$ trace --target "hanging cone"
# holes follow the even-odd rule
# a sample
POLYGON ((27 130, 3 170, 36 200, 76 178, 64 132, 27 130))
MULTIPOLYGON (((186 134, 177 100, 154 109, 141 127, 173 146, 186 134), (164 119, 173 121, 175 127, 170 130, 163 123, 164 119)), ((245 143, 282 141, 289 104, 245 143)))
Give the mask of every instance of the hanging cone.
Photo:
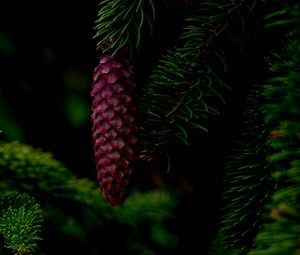
POLYGON ((133 181, 134 171, 134 164, 137 160, 137 135, 138 127, 136 123, 136 108, 133 101, 135 84, 132 79, 133 73, 132 65, 124 58, 113 56, 108 54, 99 57, 100 62, 94 71, 91 96, 93 97, 92 108, 93 112, 91 117, 94 149, 94 153, 98 175, 98 179, 101 190, 109 202, 113 205, 118 205, 122 203, 128 195, 131 186, 133 181))

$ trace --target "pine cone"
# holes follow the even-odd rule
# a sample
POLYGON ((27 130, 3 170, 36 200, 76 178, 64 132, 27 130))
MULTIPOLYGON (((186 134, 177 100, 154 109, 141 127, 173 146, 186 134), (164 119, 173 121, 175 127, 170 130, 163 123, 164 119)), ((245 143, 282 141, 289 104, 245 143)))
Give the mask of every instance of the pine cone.
POLYGON ((94 149, 94 153, 98 175, 98 179, 101 190, 109 202, 113 205, 119 205, 124 201, 128 194, 133 180, 134 168, 134 164, 137 160, 137 135, 138 127, 136 123, 136 109, 133 98, 135 85, 132 79, 133 73, 133 69, 131 64, 126 59, 106 54, 99 58, 100 62, 94 71, 91 96, 93 97, 92 110, 92 126, 94 149))

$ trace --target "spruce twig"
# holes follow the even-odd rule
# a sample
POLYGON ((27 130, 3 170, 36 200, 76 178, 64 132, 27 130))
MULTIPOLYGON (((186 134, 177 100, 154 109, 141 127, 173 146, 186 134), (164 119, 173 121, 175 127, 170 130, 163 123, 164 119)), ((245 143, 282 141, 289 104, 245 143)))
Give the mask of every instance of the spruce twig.
POLYGON ((255 255, 299 254, 299 246, 300 226, 299 222, 300 208, 299 206, 300 188, 300 135, 300 86, 300 72, 299 68, 300 62, 300 44, 299 40, 300 30, 300 7, 299 3, 288 3, 280 1, 276 1, 279 6, 278 10, 272 12, 266 19, 267 22, 266 27, 283 26, 287 26, 286 41, 286 46, 284 50, 274 55, 270 68, 273 76, 265 86, 264 95, 267 101, 263 108, 265 117, 265 121, 271 128, 267 141, 270 147, 270 154, 268 158, 272 168, 272 177, 277 183, 277 188, 272 196, 272 200, 266 208, 268 211, 265 216, 265 222, 256 238, 256 247, 248 254, 255 255))
POLYGON ((226 71, 226 63, 223 50, 217 46, 217 41, 226 38, 231 38, 229 20, 234 17, 238 12, 243 3, 235 2, 223 5, 214 1, 206 1, 199 4, 198 9, 193 12, 185 22, 185 27, 179 41, 179 45, 172 50, 168 50, 162 57, 153 73, 149 78, 143 89, 140 101, 141 123, 142 128, 141 133, 142 138, 145 144, 156 147, 163 145, 171 141, 186 144, 188 143, 188 137, 187 126, 207 133, 207 120, 210 116, 219 114, 219 105, 224 103, 224 91, 227 91, 229 87, 222 80, 217 70, 213 66, 210 61, 214 60, 214 66, 223 66, 223 72, 226 71))
POLYGON ((244 254, 252 248, 256 234, 262 224, 262 217, 266 203, 269 201, 275 185, 270 179, 271 172, 270 165, 266 160, 268 155, 269 147, 264 143, 268 134, 268 129, 264 123, 263 114, 261 107, 263 103, 262 91, 262 87, 255 86, 247 97, 244 113, 244 126, 242 135, 233 145, 226 160, 225 165, 223 183, 223 192, 221 199, 220 221, 218 234, 219 246, 221 250, 228 251, 234 248, 241 251, 239 254, 244 254))
POLYGON ((98 18, 96 21, 95 31, 96 31, 94 38, 97 39, 97 48, 101 50, 103 54, 109 51, 113 52, 113 55, 120 51, 125 49, 129 52, 129 56, 133 56, 133 53, 137 53, 139 50, 142 38, 142 34, 147 26, 150 34, 153 32, 153 24, 155 20, 157 4, 155 0, 116 0, 110 1, 106 1, 100 1, 99 8, 98 18))
POLYGON ((15 192, 7 192, 1 195, 0 208, 1 212, 0 217, 0 234, 2 234, 5 240, 5 247, 9 249, 13 250, 14 254, 19 255, 26 255, 33 254, 38 247, 37 242, 42 239, 40 235, 41 233, 41 224, 43 221, 42 212, 39 206, 32 197, 25 193, 19 194, 15 192))

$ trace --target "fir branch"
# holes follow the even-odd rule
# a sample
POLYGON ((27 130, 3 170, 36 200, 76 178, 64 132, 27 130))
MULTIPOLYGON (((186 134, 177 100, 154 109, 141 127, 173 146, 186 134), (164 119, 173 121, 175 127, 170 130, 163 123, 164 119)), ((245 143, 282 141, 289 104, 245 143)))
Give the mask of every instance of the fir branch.
POLYGON ((273 207, 269 215, 266 215, 266 219, 268 219, 268 223, 264 224, 262 229, 258 235, 256 239, 257 247, 253 250, 249 252, 249 255, 270 255, 293 254, 297 254, 299 253, 300 219, 300 210, 299 206, 295 206, 284 204, 279 204, 276 206, 271 206, 273 207))
POLYGON ((23 192, 34 194, 36 191, 43 192, 39 194, 44 197, 51 197, 61 193, 62 187, 68 179, 74 178, 73 174, 60 162, 54 159, 53 158, 51 153, 44 152, 40 149, 36 149, 28 145, 16 141, 8 143, 4 142, 0 144, 0 172, 3 177, 1 182, 9 184, 13 188, 23 192))
POLYGON ((166 219, 170 219, 176 217, 172 211, 175 206, 177 206, 177 202, 171 194, 165 191, 161 190, 154 190, 156 191, 142 192, 144 193, 138 192, 133 193, 126 203, 120 207, 115 208, 115 212, 119 221, 128 224, 135 224, 146 219, 150 219, 154 222, 159 223, 166 219))
POLYGON ((224 88, 229 89, 222 80, 217 71, 212 68, 210 62, 213 58, 214 66, 226 66, 226 62, 224 59, 224 52, 219 48, 215 47, 217 41, 229 36, 228 22, 237 13, 241 3, 237 3, 222 5, 218 2, 214 1, 206 1, 199 4, 199 9, 190 17, 186 19, 185 28, 180 39, 180 45, 173 50, 169 50, 162 58, 159 62, 157 67, 149 78, 143 89, 140 101, 141 123, 142 128, 141 135, 145 144, 149 144, 153 146, 159 146, 167 143, 171 141, 187 144, 187 136, 186 127, 190 127, 207 132, 207 126, 206 121, 209 116, 219 114, 219 104, 225 103, 223 95, 224 88))
POLYGON ((82 237, 86 235, 95 228, 100 226, 105 222, 116 221, 120 224, 129 224, 134 228, 138 222, 144 221, 153 222, 162 221, 172 215, 173 208, 176 204, 176 199, 174 195, 166 191, 150 191, 146 193, 133 193, 126 203, 119 208, 115 208, 109 205, 99 190, 97 183, 85 178, 78 178, 60 162, 54 159, 51 153, 46 152, 28 145, 16 141, 14 142, 0 144, 0 173, 3 177, 0 182, 0 191, 2 192, 7 189, 16 190, 27 193, 34 197, 39 203, 44 212, 45 220, 57 227, 57 230, 70 236, 78 235, 82 237), (85 224, 92 221, 94 224, 85 224))
POLYGON ((262 88, 256 86, 247 97, 244 113, 244 124, 243 133, 241 137, 231 149, 226 161, 223 182, 223 193, 221 197, 221 204, 220 219, 218 235, 219 245, 221 250, 228 251, 233 248, 240 250, 240 254, 245 254, 252 247, 255 236, 262 223, 262 215, 264 207, 269 199, 274 189, 274 184, 270 180, 270 176, 271 172, 269 164, 266 160, 269 147, 264 144, 268 131, 264 124, 263 114, 260 108, 262 104, 262 88))
POLYGON ((131 57, 134 51, 138 51, 141 43, 142 34, 147 26, 150 32, 153 30, 153 24, 155 20, 157 6, 154 0, 116 0, 101 1, 99 5, 99 12, 95 28, 96 32, 94 38, 98 39, 97 46, 103 53, 110 51, 114 54, 126 47, 131 57))
MULTIPOLYGON (((293 5, 289 4, 282 4, 282 11, 276 14, 269 15, 269 17, 275 16, 280 13, 291 17, 296 13, 297 22, 293 23, 287 30, 287 46, 284 51, 279 54, 274 54, 274 60, 270 67, 273 77, 265 87, 264 95, 268 101, 264 107, 265 120, 272 128, 267 141, 271 148, 270 153, 269 160, 273 169, 272 177, 277 183, 277 188, 272 197, 272 201, 268 206, 269 214, 265 214, 265 223, 262 228, 256 239, 257 246, 249 254, 253 255, 268 254, 276 255, 283 254, 299 254, 299 221, 300 209, 299 205, 300 189, 300 145, 300 90, 299 86, 300 82, 300 72, 299 68, 300 60, 299 24, 300 20, 299 3, 294 3, 293 5)), ((284 24, 286 22, 272 22, 272 25, 284 24)), ((283 17, 280 14, 278 20, 283 17)))
POLYGON ((300 4, 296 1, 283 1, 275 0, 277 1, 272 1, 274 6, 271 12, 264 17, 265 23, 265 28, 282 27, 289 27, 295 29, 299 29, 300 4))
POLYGON ((37 241, 43 239, 40 237, 41 229, 41 224, 43 220, 41 209, 34 199, 25 193, 19 194, 15 192, 7 192, 1 195, 0 207, 1 211, 0 218, 0 233, 4 236, 5 242, 5 247, 13 250, 14 254, 20 255, 24 255, 33 254, 37 248, 37 241))

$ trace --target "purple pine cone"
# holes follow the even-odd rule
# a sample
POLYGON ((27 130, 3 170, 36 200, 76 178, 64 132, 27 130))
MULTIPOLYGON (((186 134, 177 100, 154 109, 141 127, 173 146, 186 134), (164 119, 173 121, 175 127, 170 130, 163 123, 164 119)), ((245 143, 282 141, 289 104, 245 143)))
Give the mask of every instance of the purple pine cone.
POLYGON ((91 117, 94 149, 94 153, 100 188, 103 194, 112 205, 120 205, 128 195, 133 180, 134 172, 134 165, 137 160, 137 135, 138 127, 136 123, 136 108, 134 104, 134 92, 135 84, 132 79, 133 73, 133 69, 131 64, 127 60, 123 58, 106 54, 99 57, 100 62, 94 71, 91 96, 93 97, 92 108, 93 112, 91 117))

